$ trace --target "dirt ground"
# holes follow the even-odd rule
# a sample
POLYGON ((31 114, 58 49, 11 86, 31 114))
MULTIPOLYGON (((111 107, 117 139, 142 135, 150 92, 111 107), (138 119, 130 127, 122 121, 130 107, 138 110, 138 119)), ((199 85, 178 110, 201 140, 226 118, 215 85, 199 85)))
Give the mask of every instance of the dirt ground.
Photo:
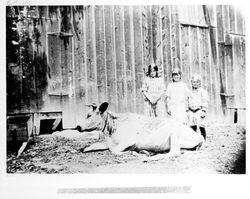
POLYGON ((123 155, 115 155, 108 151, 99 151, 88 153, 81 153, 83 147, 97 141, 98 137, 97 132, 79 134, 79 133, 72 131, 58 132, 53 134, 37 136, 34 142, 30 142, 19 158, 16 158, 16 152, 8 152, 7 157, 7 173, 57 173, 65 174, 66 173, 152 173, 175 174, 188 173, 192 174, 201 173, 208 174, 212 173, 223 174, 245 174, 245 127, 242 125, 214 125, 207 128, 207 141, 205 147, 199 151, 192 151, 184 150, 182 155, 178 157, 174 157, 167 159, 149 162, 143 162, 145 155, 137 155, 134 153, 130 153, 123 155))

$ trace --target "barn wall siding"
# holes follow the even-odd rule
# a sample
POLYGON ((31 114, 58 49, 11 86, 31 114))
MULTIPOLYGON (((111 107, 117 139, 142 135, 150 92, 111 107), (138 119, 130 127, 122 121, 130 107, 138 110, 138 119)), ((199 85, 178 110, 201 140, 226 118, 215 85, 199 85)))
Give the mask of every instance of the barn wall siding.
MULTIPOLYGON (((209 116, 211 122, 233 122, 233 111, 227 107, 245 107, 245 24, 244 17, 238 9, 232 6, 178 6, 170 5, 162 6, 157 5, 139 6, 99 6, 46 6, 32 7, 35 14, 26 16, 30 23, 24 24, 19 23, 19 31, 25 31, 30 36, 31 40, 23 40, 19 47, 24 47, 23 57, 18 60, 7 57, 8 74, 7 79, 7 113, 37 111, 43 110, 50 111, 62 110, 66 128, 81 122, 87 110, 84 104, 93 102, 97 104, 107 100, 110 104, 110 110, 118 112, 134 112, 143 114, 143 97, 140 90, 145 77, 144 70, 147 65, 154 62, 159 66, 166 85, 171 81, 171 70, 176 67, 182 69, 184 81, 190 86, 190 78, 192 73, 196 72, 201 73, 204 88, 210 93, 209 116), (18 90, 10 86, 10 81, 18 90)), ((244 123, 244 110, 241 109, 239 117, 244 123)), ((13 16, 7 15, 8 21, 13 21, 13 16)))

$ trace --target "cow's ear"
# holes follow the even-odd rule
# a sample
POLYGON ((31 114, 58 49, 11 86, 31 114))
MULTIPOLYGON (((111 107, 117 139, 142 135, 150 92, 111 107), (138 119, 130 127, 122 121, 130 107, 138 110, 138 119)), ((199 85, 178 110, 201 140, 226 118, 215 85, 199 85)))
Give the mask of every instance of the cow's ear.
POLYGON ((99 106, 99 110, 100 114, 102 114, 107 110, 109 103, 108 102, 104 102, 99 106))

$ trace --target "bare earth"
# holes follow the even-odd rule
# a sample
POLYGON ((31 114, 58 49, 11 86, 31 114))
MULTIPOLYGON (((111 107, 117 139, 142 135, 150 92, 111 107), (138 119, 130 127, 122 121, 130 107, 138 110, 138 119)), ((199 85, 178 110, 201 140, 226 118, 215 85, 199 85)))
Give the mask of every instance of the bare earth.
POLYGON ((245 174, 245 127, 242 125, 214 125, 207 128, 207 140, 206 145, 201 151, 192 151, 184 150, 182 156, 157 161, 147 162, 142 162, 146 155, 141 154, 129 153, 122 155, 113 155, 109 150, 87 153, 82 153, 81 149, 85 146, 97 141, 98 137, 97 132, 79 134, 78 132, 72 131, 58 132, 51 135, 43 135, 36 137, 34 143, 30 143, 20 157, 16 159, 16 153, 12 152, 8 152, 7 157, 7 173, 59 173, 63 174, 68 173, 162 173, 166 174, 187 173, 193 174, 198 173, 210 174, 208 173, 235 174, 245 174))

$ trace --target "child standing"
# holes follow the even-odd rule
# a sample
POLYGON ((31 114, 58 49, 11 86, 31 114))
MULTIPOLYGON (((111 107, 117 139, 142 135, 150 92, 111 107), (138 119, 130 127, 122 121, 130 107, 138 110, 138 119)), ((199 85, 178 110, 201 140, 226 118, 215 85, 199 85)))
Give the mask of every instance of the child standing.
POLYGON ((144 96, 145 102, 145 111, 147 116, 152 117, 165 117, 166 115, 166 110, 163 95, 164 97, 165 89, 166 91, 165 86, 163 78, 160 75, 158 68, 159 67, 154 64, 150 64, 152 65, 149 65, 146 73, 146 77, 143 84, 142 88, 142 92, 144 96))
POLYGON ((206 139, 206 132, 205 128, 207 124, 207 119, 206 121, 208 103, 209 99, 207 91, 202 88, 201 87, 201 79, 200 75, 196 74, 194 74, 191 79, 191 84, 192 88, 189 96, 188 99, 187 109, 188 123, 193 130, 196 131, 198 127, 200 131, 202 136, 206 139))
POLYGON ((189 92, 189 90, 187 86, 184 82, 181 81, 181 74, 182 76, 180 69, 177 68, 172 71, 172 81, 174 81, 167 86, 166 94, 167 112, 168 116, 172 118, 181 123, 185 124, 187 123, 186 110, 187 103, 187 99, 189 92))

